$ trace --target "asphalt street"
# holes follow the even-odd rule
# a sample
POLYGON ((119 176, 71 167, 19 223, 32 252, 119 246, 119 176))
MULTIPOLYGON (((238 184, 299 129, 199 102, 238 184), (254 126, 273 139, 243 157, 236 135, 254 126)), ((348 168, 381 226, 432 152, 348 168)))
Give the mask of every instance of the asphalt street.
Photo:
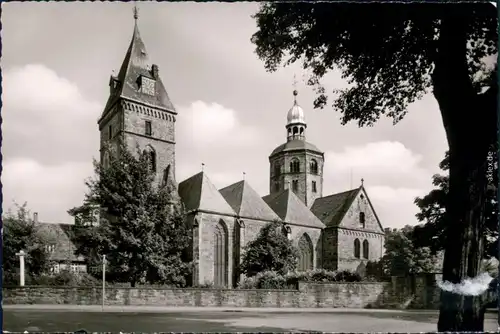
MULTIPOLYGON (((56 308, 37 309, 33 308, 3 308, 4 331, 17 332, 70 332, 83 329, 90 332, 277 332, 294 331, 309 332, 318 331, 341 332, 423 332, 436 331, 437 312, 433 311, 344 310, 270 310, 231 309, 221 310, 214 308, 207 309, 195 308, 162 310, 142 309, 117 309, 109 308, 103 312, 96 307, 79 310, 73 306, 63 310, 64 304, 56 308)), ((485 322, 485 331, 497 331, 496 313, 489 313, 485 322)))

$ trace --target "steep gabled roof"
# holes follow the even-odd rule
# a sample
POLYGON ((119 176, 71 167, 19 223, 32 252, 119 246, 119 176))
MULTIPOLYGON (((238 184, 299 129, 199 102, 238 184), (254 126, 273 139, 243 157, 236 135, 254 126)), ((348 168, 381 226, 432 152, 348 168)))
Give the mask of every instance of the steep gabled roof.
POLYGON ((113 93, 109 97, 105 108, 103 112, 102 117, 106 114, 111 107, 121 98, 123 98, 146 103, 152 106, 168 110, 175 113, 175 109, 160 78, 154 78, 156 82, 155 87, 156 92, 154 96, 143 93, 139 91, 139 78, 143 76, 153 79, 153 75, 152 70, 149 66, 149 58, 143 41, 140 36, 138 27, 136 22, 134 28, 132 39, 124 59, 117 76, 111 79, 118 82, 118 86, 113 93))
POLYGON ((85 260, 82 256, 76 256, 75 253, 76 248, 72 241, 71 241, 73 233, 74 225, 70 224, 60 224, 40 222, 37 225, 37 229, 45 242, 49 245, 54 245, 54 251, 49 254, 49 259, 52 261, 69 261, 73 262, 85 260))
POLYGON ((184 204, 187 211, 196 210, 204 210, 211 211, 223 214, 235 215, 234 211, 224 198, 208 178, 204 172, 201 172, 185 180, 179 184, 178 192, 184 204))
POLYGON ((265 196, 263 199, 284 222, 292 224, 303 225, 318 228, 324 228, 325 226, 304 204, 290 189, 286 189, 279 192, 265 196))
POLYGON ((245 180, 238 182, 219 190, 221 194, 233 209, 238 216, 266 220, 272 221, 273 220, 278 220, 279 218, 276 214, 247 182, 245 180))
POLYGON ((354 189, 324 197, 318 198, 315 200, 311 208, 312 213, 317 217, 328 227, 334 227, 339 225, 345 215, 359 192, 363 188, 359 187, 359 188, 354 189))

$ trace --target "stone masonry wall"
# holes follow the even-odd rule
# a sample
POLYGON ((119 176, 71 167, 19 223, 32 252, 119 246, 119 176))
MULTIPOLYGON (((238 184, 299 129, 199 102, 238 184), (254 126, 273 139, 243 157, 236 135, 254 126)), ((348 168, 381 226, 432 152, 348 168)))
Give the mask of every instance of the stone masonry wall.
MULTIPOLYGON (((437 309, 439 300, 435 298, 438 291, 434 279, 425 276, 418 278, 403 278, 395 279, 391 282, 355 283, 299 283, 299 290, 250 290, 228 289, 164 289, 140 287, 136 288, 106 288, 106 305, 131 306, 212 306, 235 307, 274 307, 331 308, 390 308, 437 309)), ((54 287, 27 286, 23 287, 3 287, 3 304, 62 304, 101 305, 102 288, 98 287, 54 287)))
POLYGON ((216 226, 220 223, 224 224, 227 235, 227 279, 229 288, 233 285, 233 271, 234 267, 233 263, 234 259, 233 253, 234 247, 233 243, 234 239, 234 233, 235 219, 232 217, 220 215, 203 213, 199 213, 197 216, 199 237, 198 250, 199 254, 198 269, 198 284, 206 284, 213 283, 214 279, 214 235, 216 226))
POLYGON ((338 249, 338 265, 337 269, 342 270, 360 270, 367 261, 375 261, 380 259, 383 254, 384 238, 384 234, 379 225, 376 217, 367 199, 366 193, 360 192, 349 209, 338 227, 337 236, 338 241, 337 245, 338 249), (362 246, 360 251, 361 258, 357 259, 354 255, 354 240, 359 238, 361 246, 364 240, 368 240, 369 244, 369 255, 367 260, 363 258, 362 246), (361 225, 359 217, 360 212, 365 212, 365 228, 361 225))

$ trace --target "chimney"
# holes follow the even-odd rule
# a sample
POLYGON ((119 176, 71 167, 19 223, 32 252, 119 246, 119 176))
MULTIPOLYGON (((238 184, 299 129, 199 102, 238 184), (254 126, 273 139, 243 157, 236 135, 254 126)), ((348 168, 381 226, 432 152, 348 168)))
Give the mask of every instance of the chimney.
POLYGON ((38 223, 38 212, 34 212, 33 217, 33 219, 34 223, 38 223))
POLYGON ((159 77, 159 69, 158 65, 154 64, 152 66, 152 74, 154 79, 158 79, 159 77))

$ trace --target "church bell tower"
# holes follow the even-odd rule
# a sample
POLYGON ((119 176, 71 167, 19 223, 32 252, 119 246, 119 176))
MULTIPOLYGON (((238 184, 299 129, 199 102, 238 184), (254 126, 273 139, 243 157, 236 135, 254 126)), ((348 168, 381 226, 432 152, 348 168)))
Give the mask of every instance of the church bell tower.
POLYGON ((118 140, 122 140, 130 152, 137 153, 137 147, 149 154, 152 169, 156 172, 155 183, 160 184, 168 179, 174 181, 175 173, 175 124, 177 113, 162 82, 158 65, 150 63, 148 54, 139 32, 138 23, 138 11, 134 6, 134 28, 131 41, 119 71, 116 76, 112 75, 109 81, 110 92, 108 100, 98 123, 100 133, 101 153, 101 160, 105 165, 110 153, 104 150, 105 142, 115 146, 118 140))
POLYGON ((298 90, 293 90, 294 103, 287 115, 287 122, 285 126, 287 139, 286 143, 279 146, 273 151, 269 157, 270 167, 270 194, 276 193, 286 189, 290 189, 303 201, 306 206, 310 208, 314 202, 316 198, 322 197, 323 185, 323 176, 324 154, 314 145, 306 141, 306 132, 307 126, 304 111, 297 102, 298 90))

